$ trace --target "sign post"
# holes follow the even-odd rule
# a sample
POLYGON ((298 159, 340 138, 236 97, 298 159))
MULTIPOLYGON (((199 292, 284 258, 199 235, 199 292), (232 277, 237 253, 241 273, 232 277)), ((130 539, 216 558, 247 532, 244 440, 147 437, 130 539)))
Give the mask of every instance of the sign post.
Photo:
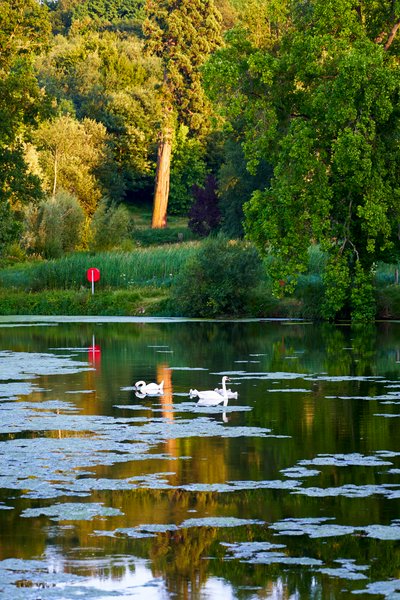
POLYGON ((99 269, 95 268, 89 268, 87 271, 87 280, 91 282, 92 296, 94 293, 94 283, 100 280, 100 273, 99 269))

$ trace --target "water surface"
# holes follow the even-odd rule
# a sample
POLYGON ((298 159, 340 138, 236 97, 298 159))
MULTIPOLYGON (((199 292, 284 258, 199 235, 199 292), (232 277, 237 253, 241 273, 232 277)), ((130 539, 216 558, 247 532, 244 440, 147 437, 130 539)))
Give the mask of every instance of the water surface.
POLYGON ((400 598, 400 323, 358 327, 263 321, 207 322, 168 320, 28 318, 0 320, 0 597, 7 599, 140 598, 254 599, 259 598, 400 598), (229 387, 239 395, 225 409, 197 407, 189 389, 215 389, 225 374, 230 377, 229 387), (138 397, 133 386, 137 380, 164 382, 164 395, 138 397))

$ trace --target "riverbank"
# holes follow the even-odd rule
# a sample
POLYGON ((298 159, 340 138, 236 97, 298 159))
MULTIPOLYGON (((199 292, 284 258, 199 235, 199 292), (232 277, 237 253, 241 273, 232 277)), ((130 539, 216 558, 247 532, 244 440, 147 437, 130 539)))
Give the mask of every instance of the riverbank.
MULTIPOLYGON (((125 290, 100 290, 92 294, 88 289, 74 290, 46 290, 31 292, 4 289, 0 290, 0 315, 71 315, 94 316, 98 315, 111 316, 186 316, 177 314, 172 303, 170 287, 147 287, 125 290)), ((317 304, 311 305, 303 299, 294 297, 279 299, 273 298, 266 289, 262 295, 259 289, 249 304, 249 311, 240 316, 259 318, 300 318, 312 320, 320 320, 318 316, 319 308, 317 304)), ((376 319, 400 319, 400 285, 390 285, 376 290, 377 310, 376 319)))
MULTIPOLYGON (((6 265, 0 270, 0 315, 74 315, 215 317, 298 318, 316 321, 322 320, 324 297, 323 275, 325 264, 324 255, 315 247, 311 249, 308 271, 300 276, 292 296, 278 299, 272 294, 272 283, 247 246, 239 242, 211 242, 185 242, 135 249, 129 252, 77 253, 67 255, 57 260, 32 260, 6 265), (101 274, 93 295, 86 274, 89 267, 97 267, 101 274), (246 275, 253 270, 260 273, 245 285, 246 275)), ((376 319, 400 319, 400 286, 396 284, 395 265, 378 265, 375 279, 376 319)), ((339 318, 348 319, 350 314, 342 313, 339 318)))

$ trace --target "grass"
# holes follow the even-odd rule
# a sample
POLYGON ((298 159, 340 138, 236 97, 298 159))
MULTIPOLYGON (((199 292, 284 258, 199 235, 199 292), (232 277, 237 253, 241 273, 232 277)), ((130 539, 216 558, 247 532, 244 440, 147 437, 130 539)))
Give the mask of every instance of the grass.
POLYGON ((0 272, 0 287, 30 291, 57 289, 75 289, 88 288, 89 284, 86 278, 87 268, 96 267, 100 270, 101 278, 96 285, 96 289, 129 289, 135 286, 169 286, 182 267, 197 249, 199 243, 193 242, 146 248, 138 248, 130 252, 75 253, 65 256, 60 259, 30 263, 5 269, 0 272))
POLYGON ((0 315, 26 314, 37 315, 104 315, 127 316, 160 315, 164 314, 168 296, 167 290, 154 287, 146 289, 144 293, 142 289, 102 291, 97 292, 93 295, 86 290, 55 290, 30 293, 23 293, 16 291, 0 290, 0 315))

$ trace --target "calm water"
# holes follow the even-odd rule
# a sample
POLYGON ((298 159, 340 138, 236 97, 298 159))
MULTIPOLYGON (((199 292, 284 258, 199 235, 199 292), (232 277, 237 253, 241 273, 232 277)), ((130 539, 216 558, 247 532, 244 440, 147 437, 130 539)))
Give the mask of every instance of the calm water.
POLYGON ((273 599, 400 598, 400 323, 360 327, 268 322, 165 322, 28 321, 18 323, 0 320, 0 532, 0 597, 7 599, 141 598, 152 599, 273 599), (229 387, 239 395, 225 408, 199 408, 188 394, 190 388, 214 389, 226 373, 231 379, 229 387), (133 385, 138 380, 165 382, 165 394, 159 397, 137 397, 133 385))

